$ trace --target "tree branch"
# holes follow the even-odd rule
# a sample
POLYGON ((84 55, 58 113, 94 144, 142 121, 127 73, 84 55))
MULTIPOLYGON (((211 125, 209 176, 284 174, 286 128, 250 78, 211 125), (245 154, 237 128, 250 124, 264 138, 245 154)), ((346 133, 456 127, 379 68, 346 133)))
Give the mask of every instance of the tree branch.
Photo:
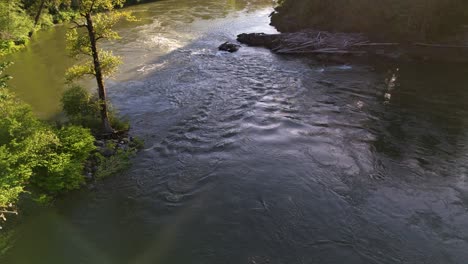
POLYGON ((90 7, 89 12, 91 14, 95 4, 96 0, 93 0, 93 1, 90 7))
POLYGON ((15 210, 0 210, 0 214, 13 214, 18 215, 18 212, 15 210))
POLYGON ((82 28, 88 26, 85 24, 81 24, 77 22, 74 20, 70 21, 76 25, 77 26, 72 27, 72 29, 77 28, 82 28))

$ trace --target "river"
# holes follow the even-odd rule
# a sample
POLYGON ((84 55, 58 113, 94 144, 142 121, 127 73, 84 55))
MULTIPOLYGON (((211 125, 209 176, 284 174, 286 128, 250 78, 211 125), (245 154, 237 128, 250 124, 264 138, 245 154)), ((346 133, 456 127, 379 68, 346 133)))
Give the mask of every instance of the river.
MULTIPOLYGON (((3 231, 0 264, 52 264, 237 263, 256 264, 357 263, 465 264, 468 257, 468 68, 464 65, 374 62, 366 64, 329 64, 301 56, 278 56, 263 48, 242 47, 239 52, 232 54, 217 51, 217 46, 243 32, 276 32, 268 24, 273 2, 261 0, 168 0, 131 7, 140 21, 133 24, 123 23, 117 28, 123 40, 104 45, 123 57, 125 63, 116 78, 107 81, 110 99, 119 112, 131 120, 132 132, 145 140, 146 148, 138 154, 130 170, 98 183, 92 190, 86 189, 66 195, 52 208, 23 212, 15 226, 3 231)), ((63 86, 63 68, 70 64, 63 50, 64 27, 38 34, 28 49, 14 55, 15 67, 10 70, 15 79, 13 87, 43 117, 55 117, 59 108, 59 99, 63 86)))

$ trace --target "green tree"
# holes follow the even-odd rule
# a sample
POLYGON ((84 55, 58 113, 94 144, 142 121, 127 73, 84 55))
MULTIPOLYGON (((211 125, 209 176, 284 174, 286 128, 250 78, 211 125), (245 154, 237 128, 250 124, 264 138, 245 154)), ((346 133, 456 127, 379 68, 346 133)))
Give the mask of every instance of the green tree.
POLYGON ((95 77, 97 84, 103 133, 115 133, 109 120, 105 85, 104 78, 113 74, 122 60, 118 57, 113 55, 112 52, 103 50, 98 48, 98 42, 104 39, 111 40, 118 39, 119 35, 111 29, 120 19, 134 20, 133 16, 128 12, 119 12, 114 10, 115 7, 122 7, 126 0, 81 0, 76 7, 81 18, 79 21, 72 21, 76 26, 68 32, 67 36, 68 48, 71 56, 76 58, 80 56, 84 55, 91 59, 70 68, 67 72, 67 80, 71 82, 76 79, 87 75, 91 75, 95 77))
POLYGON ((6 53, 10 52, 15 49, 15 44, 21 44, 25 43, 28 37, 28 33, 32 27, 33 23, 29 16, 24 11, 22 3, 18 0, 0 0, 0 56, 6 53))
POLYGON ((40 21, 42 15, 44 11, 45 10, 52 7, 57 7, 61 5, 71 6, 71 0, 42 0, 38 1, 33 1, 29 8, 35 10, 33 11, 34 17, 34 27, 29 33, 29 37, 33 36, 34 30, 38 25, 40 21))

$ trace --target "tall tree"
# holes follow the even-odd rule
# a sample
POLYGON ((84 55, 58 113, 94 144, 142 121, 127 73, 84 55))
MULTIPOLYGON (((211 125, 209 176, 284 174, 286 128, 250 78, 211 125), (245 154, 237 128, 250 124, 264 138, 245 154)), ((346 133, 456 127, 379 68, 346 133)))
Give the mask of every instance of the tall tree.
POLYGON ((80 0, 76 8, 80 15, 80 19, 72 22, 76 25, 67 34, 68 49, 72 57, 78 57, 84 55, 90 58, 83 63, 78 64, 70 68, 67 72, 67 80, 71 81, 86 75, 91 75, 95 77, 97 83, 98 95, 100 102, 100 112, 102 123, 103 133, 113 133, 114 131, 110 123, 108 115, 108 110, 104 78, 113 74, 116 70, 121 61, 119 57, 113 55, 112 52, 103 50, 98 48, 98 42, 104 39, 110 40, 119 38, 119 35, 112 29, 117 22, 122 19, 131 20, 135 19, 129 12, 115 11, 114 8, 123 6, 125 0, 80 0))

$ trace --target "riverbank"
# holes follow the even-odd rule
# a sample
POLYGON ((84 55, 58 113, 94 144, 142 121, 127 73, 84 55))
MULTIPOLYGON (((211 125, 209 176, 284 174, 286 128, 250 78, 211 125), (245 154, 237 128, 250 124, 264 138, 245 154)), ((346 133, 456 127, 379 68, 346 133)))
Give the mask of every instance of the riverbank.
POLYGON ((251 46, 260 46, 268 48, 274 52, 280 54, 305 54, 316 57, 317 59, 338 62, 346 62, 352 59, 369 59, 375 57, 401 61, 447 62, 468 63, 468 46, 457 44, 407 43, 387 43, 373 42, 363 34, 357 33, 332 33, 324 31, 306 30, 290 33, 272 34, 254 33, 238 35, 237 40, 242 43, 251 46))
POLYGON ((357 57, 363 58, 376 56, 393 60, 418 61, 468 62, 468 33, 464 24, 468 24, 468 14, 460 10, 468 6, 468 4, 456 0, 444 1, 434 1, 427 3, 383 0, 379 3, 358 0, 352 3, 340 0, 331 2, 321 0, 301 1, 284 0, 280 2, 271 15, 271 24, 282 33, 269 36, 259 34, 241 35, 237 39, 243 43, 254 46, 263 46, 282 54, 310 54, 321 58, 325 57, 340 61, 357 57))
MULTIPOLYGON (((43 1, 33 1, 23 0, 21 1, 14 1, 0 2, 0 28, 0 59, 4 56, 18 51, 24 48, 29 44, 31 36, 37 31, 50 29, 51 27, 63 24, 71 21, 79 16, 72 2, 62 1, 51 2, 43 1)), ((152 2, 161 1, 159 0, 125 0, 123 7, 125 7, 152 2)))

